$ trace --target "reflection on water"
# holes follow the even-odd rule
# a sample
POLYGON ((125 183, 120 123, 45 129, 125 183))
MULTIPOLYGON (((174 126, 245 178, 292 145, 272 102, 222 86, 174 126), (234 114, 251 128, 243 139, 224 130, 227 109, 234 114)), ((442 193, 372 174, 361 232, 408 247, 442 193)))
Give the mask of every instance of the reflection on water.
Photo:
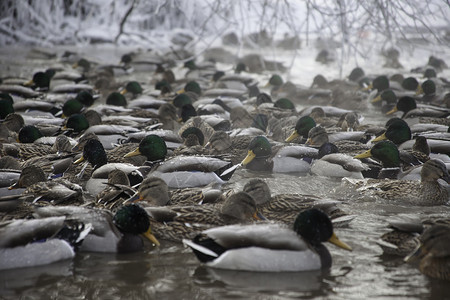
MULTIPOLYGON (((143 253, 120 255, 89 253, 81 253, 73 260, 35 268, 0 271, 0 298, 16 299, 20 296, 27 299, 99 299, 156 299, 286 299, 291 298, 314 299, 389 299, 393 298, 414 299, 444 299, 450 295, 450 288, 447 283, 425 277, 413 266, 405 264, 401 259, 381 256, 381 250, 375 242, 386 230, 386 218, 397 213, 420 213, 423 217, 429 214, 449 216, 450 207, 417 207, 382 201, 369 197, 363 197, 347 187, 341 185, 341 180, 307 175, 303 176, 279 174, 257 173, 238 169, 226 187, 242 189, 248 178, 259 177, 267 181, 273 193, 295 193, 312 194, 341 201, 341 208, 350 214, 357 216, 348 227, 336 229, 338 236, 352 246, 353 252, 344 251, 327 244, 334 260, 332 269, 328 273, 316 272, 288 273, 272 274, 215 270, 202 267, 190 250, 176 244, 163 242, 160 248, 143 253)), ((27 75, 39 66, 45 66, 43 61, 33 61, 31 65, 21 66, 17 59, 10 62, 13 66, 9 70, 4 66, 0 67, 1 74, 27 75)), ((366 118, 367 122, 385 124, 386 117, 375 113, 366 118)), ((1 62, 6 60, 1 50, 0 55, 1 62)))

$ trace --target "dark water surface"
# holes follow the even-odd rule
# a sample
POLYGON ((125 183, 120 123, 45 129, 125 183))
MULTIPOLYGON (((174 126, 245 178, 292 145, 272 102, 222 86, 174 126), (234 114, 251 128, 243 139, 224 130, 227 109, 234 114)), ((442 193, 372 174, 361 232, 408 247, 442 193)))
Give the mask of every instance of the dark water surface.
MULTIPOLYGON (((307 175, 257 174, 238 169, 226 187, 241 189, 248 178, 256 177, 265 178, 273 193, 296 193, 313 194, 342 201, 341 209, 357 216, 347 228, 336 228, 337 235, 353 247, 353 252, 348 252, 327 244, 334 260, 332 269, 328 272, 274 273, 259 273, 213 270, 201 266, 190 250, 180 245, 162 241, 161 246, 146 252, 122 255, 91 253, 79 253, 74 260, 34 268, 0 271, 0 299, 231 299, 393 299, 450 299, 450 285, 446 282, 430 279, 420 273, 414 266, 406 264, 399 258, 384 257, 376 241, 387 230, 386 218, 399 213, 419 213, 424 217, 429 214, 448 216, 450 212, 449 206, 431 207, 418 207, 393 203, 362 196, 343 186, 340 180, 307 175)), ((30 75, 34 69, 43 68, 49 62, 38 59, 28 59, 25 65, 22 56, 3 49, 0 52, 0 75, 30 75)), ((387 118, 374 110, 367 122, 385 123, 387 118)), ((118 61, 120 56, 118 51, 110 51, 109 55, 118 61)), ((27 53, 23 50, 16 53, 27 53)))

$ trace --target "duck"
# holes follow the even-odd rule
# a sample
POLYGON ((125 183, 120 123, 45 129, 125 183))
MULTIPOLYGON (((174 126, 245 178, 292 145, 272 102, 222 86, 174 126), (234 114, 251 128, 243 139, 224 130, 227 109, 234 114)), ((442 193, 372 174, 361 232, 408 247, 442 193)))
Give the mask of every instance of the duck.
POLYGON ((182 188, 169 190, 169 188, 166 182, 160 178, 152 176, 147 176, 139 186, 137 193, 127 200, 127 202, 138 202, 147 206, 157 207, 158 206, 186 206, 203 204, 208 203, 216 203, 223 202, 224 198, 222 194, 222 190, 213 185, 199 188, 182 188))
POLYGON ((89 139, 85 144, 83 148, 83 153, 81 157, 74 161, 74 164, 78 164, 86 160, 91 164, 94 170, 108 163, 107 156, 103 146, 99 140, 95 139, 89 139))
POLYGON ((412 253, 419 245, 419 239, 421 234, 427 229, 434 225, 439 224, 449 225, 450 220, 443 218, 428 215, 425 219, 420 218, 420 216, 413 214, 414 215, 406 214, 400 214, 389 217, 387 220, 390 231, 383 234, 377 242, 382 249, 384 254, 403 257, 403 258, 412 253))
POLYGON ((304 144, 311 147, 320 147, 324 144, 328 142, 332 142, 338 149, 339 153, 351 154, 355 152, 359 152, 363 150, 367 150, 370 148, 364 143, 360 142, 360 140, 364 140, 366 135, 365 132, 360 131, 350 132, 338 132, 330 134, 327 133, 326 129, 321 126, 316 126, 308 131, 308 138, 304 144))
POLYGON ((371 103, 375 103, 380 102, 381 104, 381 112, 385 114, 388 112, 392 111, 396 105, 398 100, 398 98, 396 92, 391 89, 387 89, 383 91, 378 95, 371 100, 371 103))
POLYGON ((51 180, 47 180, 47 177, 41 167, 30 165, 23 169, 17 182, 8 188, 10 189, 25 188, 23 195, 26 196, 32 196, 32 202, 41 201, 45 201, 54 204, 68 204, 73 202, 79 204, 84 203, 84 199, 81 186, 71 182, 62 178, 58 178, 51 180))
POLYGON ((123 156, 124 158, 131 157, 139 155, 142 155, 146 157, 147 161, 151 161, 151 162, 164 160, 167 154, 167 146, 164 140, 160 136, 153 134, 151 134, 144 137, 140 142, 137 147, 135 147, 133 151, 131 151, 123 156))
POLYGON ((258 212, 255 200, 248 194, 244 192, 238 192, 230 195, 219 205, 208 204, 200 205, 160 207, 145 207, 153 221, 152 224, 155 234, 158 238, 172 241, 181 242, 183 238, 192 238, 199 232, 204 229, 217 226, 232 224, 242 224, 266 219, 258 212))
POLYGON ((443 280, 450 280, 449 269, 450 266, 448 248, 449 250, 450 226, 448 225, 440 224, 436 224, 425 230, 419 238, 420 243, 418 247, 403 260, 409 263, 418 262, 420 272, 430 277, 443 280))
MULTIPOLYGON (((399 151, 396 145, 390 141, 384 140, 377 143, 369 150, 355 156, 353 158, 362 159, 373 157, 382 163, 382 167, 377 177, 379 179, 383 179, 387 178, 392 179, 399 179, 402 175, 402 171, 409 169, 413 166, 422 164, 429 159, 429 149, 428 154, 420 151, 399 151)), ((418 140, 421 143, 423 136, 418 140)))
POLYGON ((430 159, 422 165, 420 182, 413 180, 403 180, 385 179, 380 182, 371 183, 362 181, 356 182, 350 180, 346 180, 357 185, 357 191, 370 194, 385 199, 398 202, 398 201, 420 206, 432 206, 443 205, 447 203, 449 199, 448 188, 445 186, 450 180, 449 174, 445 165, 440 159, 430 159), (437 180, 442 178, 445 182, 443 185, 437 180))
POLYGON ((72 259, 84 239, 92 229, 91 223, 83 223, 76 220, 68 220, 63 216, 58 217, 51 217, 40 219, 20 219, 4 222, 0 224, 0 231, 2 238, 0 244, 0 270, 15 269, 29 267, 36 267, 45 265, 64 260, 72 259))
POLYGON ((138 148, 123 157, 129 157, 142 154, 147 157, 153 168, 150 174, 164 180, 170 188, 184 188, 189 187, 204 186, 212 182, 216 182, 222 184, 232 176, 233 172, 226 174, 226 176, 220 176, 223 172, 231 167, 232 163, 229 161, 215 157, 189 155, 187 156, 175 156, 165 160, 167 152, 167 147, 165 141, 157 135, 151 134, 142 139, 138 148))
POLYGON ((55 70, 53 69, 48 69, 44 72, 42 72, 42 71, 34 73, 33 78, 29 81, 25 83, 24 82, 24 86, 29 86, 40 91, 48 91, 50 84, 51 79, 55 74, 55 70))
POLYGON ((88 129, 90 125, 85 115, 81 114, 72 114, 71 116, 66 119, 65 124, 62 128, 62 130, 70 130, 75 135, 77 135, 83 132, 87 129, 88 129))
POLYGON ((248 151, 247 146, 251 141, 253 137, 249 135, 239 135, 231 137, 227 132, 223 131, 215 131, 211 136, 208 142, 204 147, 208 150, 207 154, 215 156, 216 155, 224 156, 228 159, 234 164, 240 163, 245 157, 248 151))
POLYGON ((333 261, 328 250, 321 242, 328 241, 344 249, 351 251, 351 247, 337 238, 333 231, 332 223, 326 214, 315 208, 300 212, 295 221, 292 229, 280 224, 231 225, 207 229, 191 240, 184 239, 183 243, 191 248, 198 259, 208 267, 214 268, 245 271, 268 272, 293 272, 330 269, 333 261))
POLYGON ((159 242, 152 232, 149 216, 143 207, 135 203, 130 203, 121 207, 113 214, 110 210, 77 206, 49 206, 39 207, 35 209, 33 216, 38 219, 54 216, 66 216, 70 219, 73 219, 92 224, 93 229, 85 238, 79 250, 83 252, 120 253, 126 253, 142 251, 145 245, 143 238, 149 241, 153 246, 160 246, 159 242))
POLYGON ((412 97, 408 96, 404 96, 399 98, 397 103, 395 107, 391 110, 386 113, 386 115, 389 115, 399 111, 403 112, 402 119, 408 118, 421 117, 429 117, 444 118, 450 115, 450 110, 446 108, 439 107, 430 105, 417 105, 416 100, 412 97))
POLYGON ((84 108, 84 106, 81 102, 74 98, 70 98, 72 99, 68 99, 63 105, 62 109, 62 113, 61 117, 64 118, 72 116, 70 115, 81 113, 84 108))
POLYGON ((398 146, 407 141, 411 140, 412 136, 410 127, 404 120, 397 118, 392 118, 386 122, 386 131, 381 134, 375 138, 371 141, 372 143, 377 142, 384 140, 389 140, 398 146))
POLYGON ((129 179, 126 173, 122 170, 118 169, 113 169, 108 175, 108 180, 105 188, 99 193, 95 197, 96 203, 112 211, 116 211, 116 209, 123 205, 128 198, 134 195, 135 191, 131 188, 129 179))
POLYGON ((5 119, 7 115, 14 113, 13 100, 11 96, 7 93, 0 93, 0 118, 1 120, 5 119))
MULTIPOLYGON (((117 145, 111 149, 106 150, 103 148, 106 153, 107 161, 111 163, 129 163, 135 165, 142 165, 145 161, 145 157, 142 155, 137 155, 128 158, 124 158, 124 155, 134 150, 138 147, 138 143, 131 143, 126 143, 117 145)), ((89 140, 94 139, 101 141, 101 146, 109 140, 107 135, 105 139, 103 135, 97 135, 91 132, 87 132, 78 138, 78 142, 72 149, 73 151, 78 152, 84 149, 84 147, 89 140)), ((100 144, 96 143, 99 149, 95 151, 101 152, 100 144)))
POLYGON ((254 171, 269 171, 277 173, 307 173, 310 169, 309 157, 317 157, 317 149, 312 148, 299 145, 288 145, 280 144, 272 146, 268 139, 264 136, 255 136, 249 144, 246 157, 242 160, 241 165, 245 168, 254 171), (303 158, 307 158, 304 161, 303 158))
MULTIPOLYGON (((385 127, 388 129, 371 141, 372 142, 377 142, 388 139, 398 146, 401 149, 411 149, 417 140, 412 140, 412 131, 407 122, 404 120, 397 118, 392 118, 386 122, 385 127)), ((434 153, 442 153, 446 154, 450 153, 449 148, 449 141, 448 141, 445 133, 440 132, 428 133, 423 131, 430 131, 430 127, 424 124, 415 124, 414 127, 414 134, 417 136, 422 136, 427 137, 427 143, 430 148, 430 151, 434 153)))
POLYGON ((342 227, 347 225, 355 217, 347 214, 337 207, 338 202, 330 199, 324 199, 316 195, 296 194, 277 194, 273 196, 271 195, 271 191, 267 183, 262 179, 258 178, 254 178, 247 181, 242 190, 247 193, 255 199, 258 211, 269 220, 284 223, 288 225, 292 225, 299 212, 311 208, 318 208, 325 212, 330 218, 334 227, 342 227))
POLYGON ((130 93, 135 97, 143 92, 143 90, 140 84, 136 81, 131 81, 126 84, 126 86, 119 92, 123 95, 127 94, 125 93, 130 93))
POLYGON ((48 138, 49 142, 54 141, 53 146, 46 143, 40 143, 41 139, 37 140, 33 143, 3 143, 0 149, 0 154, 3 156, 11 156, 23 162, 22 168, 27 163, 32 161, 42 167, 48 166, 48 173, 52 173, 57 169, 50 169, 55 168, 55 164, 61 159, 61 160, 72 155, 69 150, 71 142, 69 138, 63 135, 60 135, 55 138, 48 138))
POLYGON ((285 142, 291 142, 295 139, 299 137, 301 137, 305 142, 308 137, 308 134, 311 129, 315 127, 316 127, 316 123, 314 119, 310 116, 304 116, 299 118, 295 125, 295 127, 292 133, 285 140, 285 142))
POLYGON ((377 90, 377 94, 378 94, 385 90, 390 88, 390 83, 388 77, 385 75, 380 75, 373 79, 373 80, 368 87, 367 87, 363 90, 377 90))
POLYGON ((338 178, 348 177, 358 179, 363 179, 364 177, 362 172, 368 170, 369 166, 354 158, 346 154, 340 153, 337 146, 331 143, 325 143, 319 148, 318 157, 312 162, 311 166, 310 173, 317 176, 322 176, 338 178))

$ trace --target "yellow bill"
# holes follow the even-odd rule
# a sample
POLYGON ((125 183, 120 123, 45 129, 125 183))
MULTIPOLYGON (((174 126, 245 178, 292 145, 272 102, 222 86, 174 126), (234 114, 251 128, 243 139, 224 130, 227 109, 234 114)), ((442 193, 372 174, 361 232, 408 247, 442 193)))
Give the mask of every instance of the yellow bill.
POLYGON ((285 142, 289 142, 293 140, 299 136, 299 132, 298 134, 297 130, 294 130, 294 131, 289 137, 285 139, 285 142))
POLYGON ((372 102, 370 103, 375 103, 381 101, 382 99, 380 95, 379 95, 370 101, 372 102))
POLYGON ((73 163, 76 164, 80 163, 84 161, 84 157, 82 156, 73 163))
POLYGON ((379 136, 372 140, 372 142, 376 142, 384 140, 387 140, 386 134, 384 132, 383 134, 379 136))
POLYGON ((130 157, 134 156, 141 155, 141 151, 140 153, 139 148, 136 148, 134 151, 130 152, 125 155, 124 154, 124 158, 130 157))
POLYGON ((396 105, 394 108, 387 112, 386 111, 386 115, 390 115, 398 111, 398 109, 396 105))
POLYGON ((33 86, 34 85, 34 81, 32 80, 26 82, 22 85, 27 86, 33 86))
POLYGON ((241 163, 244 166, 251 162, 256 156, 252 150, 248 150, 248 154, 247 155, 241 163))
POLYGON ((372 89, 373 88, 373 84, 371 84, 365 88, 361 89, 364 91, 367 91, 372 89))
POLYGON ((331 238, 327 241, 343 249, 350 251, 352 251, 352 248, 350 246, 343 242, 339 240, 339 239, 333 231, 331 238))
POLYGON ((154 244, 157 246, 160 246, 160 243, 152 233, 151 230, 151 228, 149 228, 143 235, 154 244))
POLYGON ((364 152, 353 157, 356 158, 360 159, 365 158, 372 157, 371 150, 368 150, 364 152))

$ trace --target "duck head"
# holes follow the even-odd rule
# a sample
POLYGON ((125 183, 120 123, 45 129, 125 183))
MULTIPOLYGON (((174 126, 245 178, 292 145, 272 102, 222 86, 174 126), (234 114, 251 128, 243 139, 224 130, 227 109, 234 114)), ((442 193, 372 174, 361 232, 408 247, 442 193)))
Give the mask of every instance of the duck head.
POLYGON ((129 204, 121 207, 114 215, 113 222, 120 231, 127 234, 138 235, 143 235, 153 243, 159 247, 160 243, 152 233, 150 225, 149 217, 146 211, 140 206, 136 204, 129 204))
POLYGON ((43 136, 39 129, 36 127, 32 125, 26 125, 21 128, 18 135, 18 142, 23 143, 32 143, 39 138, 43 136))
POLYGON ((325 143, 328 142, 328 134, 325 129, 321 126, 317 126, 313 128, 308 132, 308 138, 305 144, 306 145, 314 146, 319 147, 325 143))
POLYGON ((307 241, 314 247, 318 246, 323 242, 327 241, 343 249, 351 251, 352 249, 349 245, 339 240, 333 230, 333 227, 330 219, 325 213, 318 209, 313 208, 304 211, 299 214, 296 218, 294 222, 294 231, 307 241))
POLYGON ((398 149, 396 145, 389 141, 381 141, 376 144, 369 150, 363 153, 357 155, 353 158, 363 159, 364 158, 373 157, 378 160, 382 162, 384 168, 394 168, 400 166, 400 157, 398 149))
POLYGON ((250 143, 248 147, 248 151, 247 155, 241 163, 244 166, 248 165, 251 162, 256 158, 262 158, 266 159, 267 158, 272 154, 272 147, 267 138, 263 136, 256 136, 250 143))
POLYGON ((308 136, 309 131, 316 126, 316 121, 315 123, 314 119, 309 116, 302 116, 297 122, 295 126, 293 133, 284 141, 289 142, 300 136, 307 138, 308 136))
POLYGON ((163 160, 167 154, 167 147, 165 141, 161 137, 157 135, 152 134, 143 138, 139 144, 138 148, 133 151, 128 153, 123 157, 130 157, 138 155, 145 155, 148 161, 156 161, 163 160))

